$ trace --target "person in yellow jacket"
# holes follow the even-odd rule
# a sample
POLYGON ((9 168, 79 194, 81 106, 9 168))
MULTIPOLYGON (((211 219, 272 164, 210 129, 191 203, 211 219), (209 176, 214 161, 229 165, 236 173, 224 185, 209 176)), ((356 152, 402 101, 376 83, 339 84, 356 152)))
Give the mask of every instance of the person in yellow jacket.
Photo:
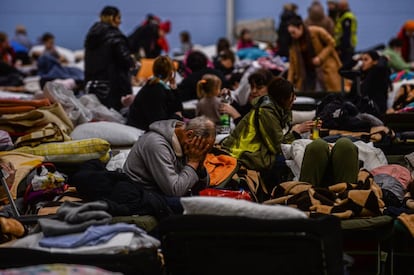
POLYGON ((338 10, 339 14, 336 22, 335 29, 335 35, 336 49, 340 57, 341 61, 345 66, 352 62, 352 57, 354 53, 357 42, 357 20, 354 14, 350 11, 348 0, 340 0, 338 3, 338 10))
POLYGON ((292 39, 289 48, 289 58, 288 80, 293 83, 296 89, 300 91, 333 91, 337 92, 341 91, 341 78, 338 71, 342 65, 335 49, 335 42, 333 37, 323 28, 316 26, 305 26, 301 18, 294 18, 288 22, 288 31, 292 39))

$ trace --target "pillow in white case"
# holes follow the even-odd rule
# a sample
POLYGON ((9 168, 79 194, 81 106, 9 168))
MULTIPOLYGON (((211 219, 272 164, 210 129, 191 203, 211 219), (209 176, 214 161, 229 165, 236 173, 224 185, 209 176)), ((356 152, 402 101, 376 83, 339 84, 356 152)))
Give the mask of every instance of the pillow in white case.
POLYGON ((92 122, 81 124, 75 127, 71 134, 71 138, 74 140, 78 140, 92 138, 99 138, 103 139, 107 141, 113 146, 126 146, 133 145, 144 132, 144 131, 131 126, 115 122, 100 121, 98 122, 92 122))
POLYGON ((185 197, 181 198, 181 202, 184 209, 184 214, 187 215, 193 214, 206 215, 231 216, 240 216, 259 219, 273 220, 276 219, 301 218, 307 218, 306 214, 300 210, 291 207, 280 205, 266 205, 248 201, 222 197, 192 196, 194 197, 185 197))

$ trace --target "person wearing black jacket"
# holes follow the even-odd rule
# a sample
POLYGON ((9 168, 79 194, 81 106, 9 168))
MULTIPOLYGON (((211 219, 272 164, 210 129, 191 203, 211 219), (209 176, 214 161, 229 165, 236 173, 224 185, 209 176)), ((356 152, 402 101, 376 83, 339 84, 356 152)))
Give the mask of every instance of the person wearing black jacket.
POLYGON ((86 92, 96 94, 101 103, 109 108, 113 108, 119 111, 123 106, 121 102, 121 97, 132 93, 130 71, 134 66, 135 63, 131 55, 126 36, 118 28, 121 22, 121 15, 118 8, 111 6, 105 6, 101 12, 100 17, 100 21, 95 23, 88 31, 85 41, 85 88, 86 92))
POLYGON ((135 97, 133 102, 129 108, 126 124, 144 130, 148 130, 150 124, 156 121, 170 119, 175 119, 182 120, 182 105, 178 97, 177 91, 176 89, 174 65, 171 59, 167 56, 159 56, 154 60, 153 69, 153 76, 138 93, 135 97))
POLYGON ((349 95, 349 97, 354 104, 359 108, 360 112, 364 112, 369 113, 381 119, 387 109, 387 103, 388 91, 391 85, 390 78, 390 69, 388 68, 386 59, 378 54, 377 51, 371 50, 361 55, 360 81, 354 80, 349 95), (360 85, 359 89, 361 94, 358 94, 358 85, 360 85))
POLYGON ((216 69, 208 67, 208 58, 205 54, 200 51, 195 50, 188 54, 185 65, 187 70, 189 74, 184 78, 178 86, 178 91, 180 98, 182 102, 197 99, 197 95, 196 90, 197 82, 202 79, 203 75, 207 74, 211 74, 215 75, 220 78, 223 84, 225 82, 225 78, 222 72, 216 69))

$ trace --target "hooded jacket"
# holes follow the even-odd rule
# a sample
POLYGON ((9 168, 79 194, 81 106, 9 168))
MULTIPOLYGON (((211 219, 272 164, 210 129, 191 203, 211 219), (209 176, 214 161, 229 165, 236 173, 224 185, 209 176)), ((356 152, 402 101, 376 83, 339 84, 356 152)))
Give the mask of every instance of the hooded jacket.
POLYGON ((208 187, 208 176, 204 168, 204 176, 196 171, 191 166, 186 165, 187 159, 175 134, 175 128, 178 120, 163 120, 155 122, 150 125, 149 131, 142 135, 132 148, 123 167, 124 172, 135 182, 141 184, 146 188, 160 192, 168 196, 183 196, 198 183, 204 187, 208 187))
POLYGON ((135 65, 130 55, 127 39, 119 29, 107 23, 97 22, 90 29, 85 40, 85 82, 92 80, 109 81, 110 95, 111 98, 109 107, 113 107, 118 110, 122 107, 120 100, 122 96, 129 94, 132 92, 129 70, 135 65))
POLYGON ((270 169, 276 161, 276 156, 282 154, 281 143, 290 143, 295 140, 295 136, 290 130, 291 112, 284 109, 272 101, 269 96, 263 96, 258 99, 253 108, 237 125, 237 126, 223 142, 222 147, 249 169, 260 171, 270 169))

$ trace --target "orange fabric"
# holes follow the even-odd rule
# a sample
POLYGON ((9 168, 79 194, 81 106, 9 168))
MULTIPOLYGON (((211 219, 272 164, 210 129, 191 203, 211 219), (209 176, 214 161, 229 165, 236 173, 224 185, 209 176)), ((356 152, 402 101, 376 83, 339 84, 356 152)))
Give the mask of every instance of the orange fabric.
POLYGON ((152 66, 153 68, 154 59, 147 58, 143 58, 140 60, 141 66, 136 76, 139 79, 146 79, 152 76, 153 75, 152 66))
POLYGON ((35 107, 31 106, 13 106, 1 107, 0 105, 0 115, 3 114, 12 114, 28 112, 36 109, 35 107))
POLYGON ((39 107, 47 106, 51 105, 51 104, 48 98, 47 98, 42 99, 25 100, 19 99, 0 99, 0 114, 11 114, 27 112, 31 111, 39 107))
POLYGON ((10 107, 13 106, 31 106, 36 107, 47 106, 51 105, 51 104, 48 98, 44 98, 42 99, 25 100, 19 99, 0 99, 0 106, 10 107))
POLYGON ((407 20, 404 25, 404 29, 407 31, 414 31, 414 20, 407 20))
MULTIPOLYGON (((140 58, 141 67, 137 73, 136 78, 139 79, 147 79, 152 76, 153 76, 153 72, 152 70, 154 62, 155 59, 147 58, 142 58, 141 60, 140 58)), ((179 66, 179 64, 177 61, 173 61, 174 66, 175 70, 177 70, 179 66)))
POLYGON ((204 165, 210 177, 210 186, 215 186, 221 183, 226 179, 233 173, 237 166, 237 159, 233 157, 226 155, 216 155, 209 153, 206 157, 205 162, 204 160, 204 165))

